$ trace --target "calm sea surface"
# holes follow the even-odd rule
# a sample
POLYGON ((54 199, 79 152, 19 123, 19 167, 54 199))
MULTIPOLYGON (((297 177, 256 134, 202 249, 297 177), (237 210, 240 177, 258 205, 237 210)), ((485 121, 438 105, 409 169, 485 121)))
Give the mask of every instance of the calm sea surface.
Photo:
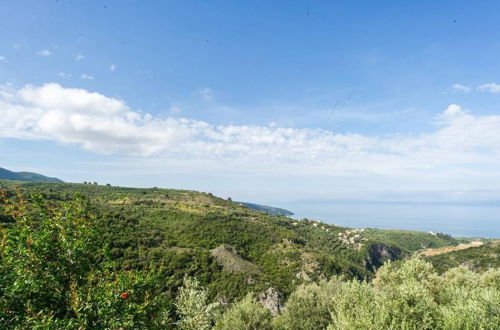
POLYGON ((364 227, 390 229, 401 229, 442 232, 455 236, 468 237, 477 237, 500 238, 500 205, 492 205, 419 204, 409 203, 366 203, 336 202, 332 203, 304 202, 295 202, 293 203, 280 203, 280 207, 286 208, 296 214, 292 217, 299 219, 306 218, 319 220, 332 224, 353 227, 364 227))

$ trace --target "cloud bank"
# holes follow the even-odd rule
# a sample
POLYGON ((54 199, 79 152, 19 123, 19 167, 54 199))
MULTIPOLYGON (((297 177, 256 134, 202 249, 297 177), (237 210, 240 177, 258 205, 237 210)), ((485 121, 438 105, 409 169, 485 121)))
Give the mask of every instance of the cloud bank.
POLYGON ((354 133, 341 133, 314 128, 293 128, 270 126, 224 125, 216 126, 203 121, 155 116, 132 109, 124 101, 83 89, 65 88, 55 82, 40 86, 29 85, 17 89, 9 85, 3 85, 0 89, 0 137, 37 140, 49 140, 64 144, 76 145, 92 152, 163 159, 181 160, 194 163, 204 161, 219 164, 220 169, 226 166, 236 167, 242 171, 249 170, 312 173, 326 175, 343 175, 347 174, 406 175, 497 175, 500 162, 500 115, 476 116, 453 103, 434 119, 435 131, 412 135, 396 135, 370 136, 354 133))

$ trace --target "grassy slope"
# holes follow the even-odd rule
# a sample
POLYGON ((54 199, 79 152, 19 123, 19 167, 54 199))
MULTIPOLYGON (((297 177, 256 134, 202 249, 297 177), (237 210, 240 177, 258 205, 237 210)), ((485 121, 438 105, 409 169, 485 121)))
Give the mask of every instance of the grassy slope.
POLYGON ((479 272, 483 272, 491 268, 500 268, 500 240, 488 242, 478 247, 472 247, 467 249, 455 251, 427 257, 425 259, 431 262, 437 270, 441 273, 451 268, 462 265, 479 272))
POLYGON ((365 234, 374 241, 378 241, 386 244, 395 245, 402 248, 404 252, 409 253, 424 249, 437 248, 449 245, 458 245, 460 241, 447 235, 440 234, 436 235, 424 232, 405 230, 386 230, 368 229, 365 234))
POLYGON ((0 181, 0 189, 34 191, 41 192, 54 201, 70 198, 76 192, 83 192, 92 202, 105 224, 112 255, 124 269, 162 266, 171 287, 179 286, 185 274, 195 275, 215 293, 231 298, 242 295, 249 290, 260 291, 272 286, 287 294, 302 282, 326 278, 334 274, 342 274, 352 278, 370 278, 381 246, 389 250, 401 257, 424 247, 437 247, 456 243, 452 239, 424 233, 401 231, 368 230, 360 234, 359 242, 351 243, 354 234, 345 228, 314 221, 297 221, 281 216, 274 216, 251 210, 241 205, 204 193, 182 190, 125 188, 78 184, 0 181), (239 264, 242 268, 235 271, 213 256, 213 250, 223 245, 231 246, 236 249, 238 258, 226 255, 226 259, 239 264), (372 248, 377 243, 377 249, 372 248))

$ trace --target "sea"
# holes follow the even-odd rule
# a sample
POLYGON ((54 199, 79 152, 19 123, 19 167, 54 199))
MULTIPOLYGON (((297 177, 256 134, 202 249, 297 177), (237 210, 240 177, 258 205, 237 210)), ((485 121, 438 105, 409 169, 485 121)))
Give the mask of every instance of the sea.
POLYGON ((348 227, 363 228, 398 229, 439 232, 449 234, 458 237, 471 237, 500 238, 500 204, 494 203, 482 205, 453 203, 424 203, 402 202, 331 202, 302 201, 281 203, 278 206, 287 209, 295 214, 291 218, 300 219, 307 218, 348 227))

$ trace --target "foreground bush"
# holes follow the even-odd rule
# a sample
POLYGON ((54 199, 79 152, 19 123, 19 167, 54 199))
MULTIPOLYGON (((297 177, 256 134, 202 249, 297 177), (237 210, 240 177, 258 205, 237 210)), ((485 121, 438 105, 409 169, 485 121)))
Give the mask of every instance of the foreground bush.
POLYGON ((379 270, 373 283, 367 283, 352 281, 343 281, 338 278, 333 278, 329 281, 316 284, 303 285, 290 296, 284 313, 274 320, 275 327, 281 329, 440 329, 500 329, 500 270, 491 270, 481 275, 472 272, 463 267, 453 269, 440 276, 436 274, 431 264, 418 259, 413 259, 398 265, 386 265, 379 270))
POLYGON ((216 329, 225 330, 241 329, 262 330, 272 329, 271 321, 272 317, 271 313, 258 302, 256 300, 252 294, 249 294, 239 302, 235 304, 227 311, 224 314, 217 324, 216 329))
POLYGON ((56 205, 49 204, 39 195, 33 195, 26 198, 20 195, 7 200, 7 195, 3 194, 1 215, 14 219, 16 225, 1 233, 0 258, 0 328, 124 328, 167 326, 170 321, 171 302, 158 289, 158 278, 155 272, 126 272, 114 273, 110 271, 112 264, 107 258, 105 242, 102 242, 99 225, 86 200, 78 195, 73 201, 56 205))

